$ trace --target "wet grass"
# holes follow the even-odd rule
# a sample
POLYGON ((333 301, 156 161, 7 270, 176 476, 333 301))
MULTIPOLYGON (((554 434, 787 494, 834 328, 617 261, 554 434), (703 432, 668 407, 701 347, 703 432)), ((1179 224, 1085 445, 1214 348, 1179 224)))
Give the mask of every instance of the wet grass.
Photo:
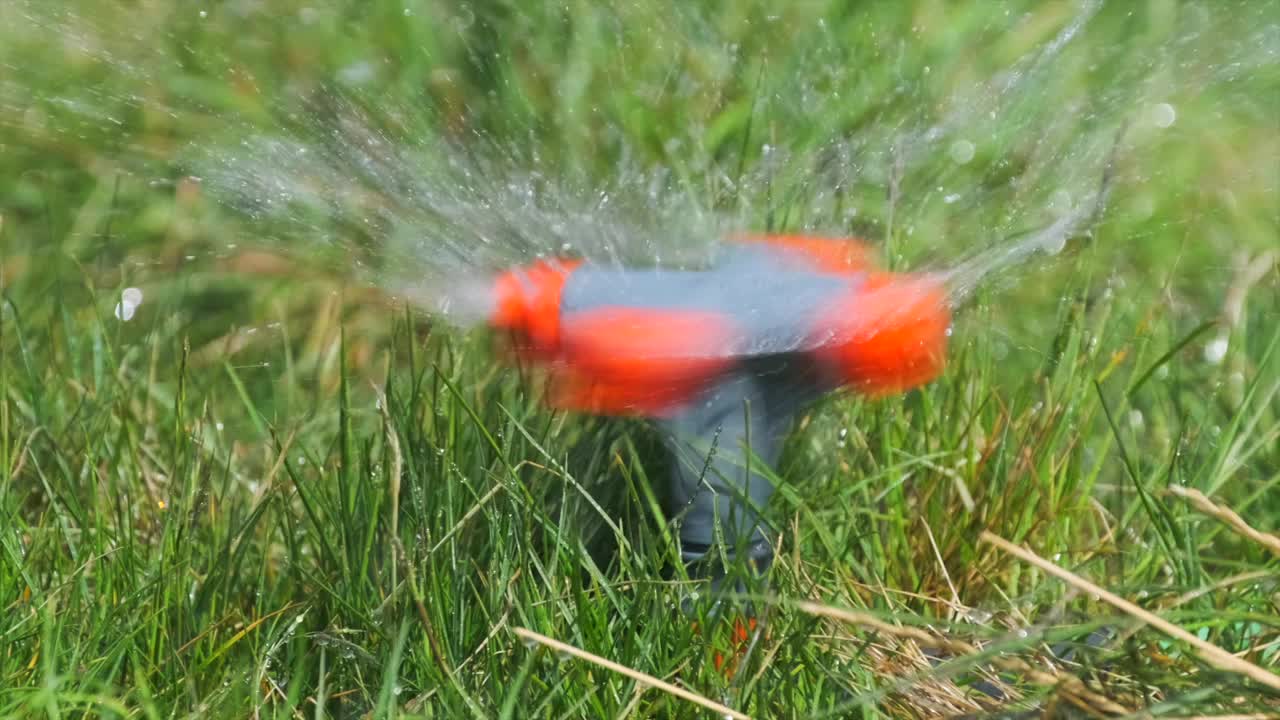
MULTIPOLYGON (((523 627, 757 718, 977 715, 1274 716, 1280 694, 984 539, 984 531, 1022 546, 1260 668, 1280 668, 1280 557, 1257 532, 1280 532, 1280 282, 1277 278, 1280 71, 1271 55, 1216 81, 1264 14, 1245 2, 1198 34, 1199 64, 1134 80, 1119 60, 1155 53, 1219 5, 1106 6, 1074 55, 1017 110, 993 122, 973 164, 959 170, 945 157, 913 158, 904 178, 876 163, 834 191, 813 168, 771 169, 767 145, 818 146, 834 135, 891 145, 903 117, 930 113, 969 77, 986 77, 1052 36, 1071 14, 1058 5, 897 3, 853 10, 815 5, 726 4, 714 13, 642 3, 611 11, 581 3, 564 9, 359 3, 261 18, 245 3, 196 10, 147 1, 126 18, 93 3, 74 5, 85 42, 0 30, 0 283, 0 717, 694 717, 704 710, 633 677, 519 638, 523 627), (732 645, 730 621, 701 615, 699 632, 675 609, 702 589, 667 569, 677 559, 661 502, 664 472, 645 426, 548 413, 515 375, 494 363, 487 341, 385 302, 321 259, 283 261, 243 237, 276 229, 235 218, 167 164, 188 139, 243 131, 227 114, 267 122, 263 96, 304 95, 324 78, 371 72, 362 62, 387 55, 368 92, 419 110, 424 128, 527 141, 547 166, 602 179, 620 162, 667 166, 703 205, 734 209, 761 225, 837 227, 881 242, 892 259, 947 256, 1037 221, 1025 211, 1005 228, 1005 209, 1035 204, 1008 186, 1004 152, 1032 167, 1034 117, 1052 117, 1054 92, 1130 93, 1138 114, 1158 99, 1177 109, 1176 123, 1124 157, 1103 221, 1050 264, 1028 266, 1020 283, 983 287, 963 309, 946 378, 902 399, 829 398, 804 416, 786 451, 771 516, 782 532, 769 595, 752 598, 766 622, 730 678, 714 659, 732 645), (127 323, 114 315, 123 287, 142 286, 147 298, 127 323), (124 31, 138 31, 180 62, 161 66, 124 31), (936 182, 968 193, 960 203, 925 200, 936 182), (804 95, 847 98, 806 114, 804 95), (830 43, 806 43, 819 18, 830 43)), ((1097 106, 1102 119, 1119 120, 1129 102, 1114 98, 1097 106)))

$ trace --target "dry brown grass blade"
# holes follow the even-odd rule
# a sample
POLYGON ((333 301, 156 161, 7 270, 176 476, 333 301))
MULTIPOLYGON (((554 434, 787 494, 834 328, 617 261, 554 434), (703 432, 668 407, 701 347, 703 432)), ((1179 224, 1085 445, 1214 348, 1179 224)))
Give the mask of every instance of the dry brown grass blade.
POLYGON ((751 720, 749 716, 697 694, 649 675, 606 659, 602 657, 524 628, 517 627, 512 630, 518 636, 525 640, 536 642, 552 649, 592 663, 632 679, 713 711, 724 717, 729 717, 738 720, 751 720))
MULTIPOLYGON (((1258 713, 1254 714, 1217 715, 1207 716, 1192 716, 1180 717, 1162 716, 1159 720, 1277 720, 1280 715, 1263 713, 1258 713)), ((1144 715, 1139 718, 1156 717, 1149 715, 1144 715)))
POLYGON ((399 507, 401 488, 401 479, 403 472, 403 458, 398 436, 389 411, 387 397, 377 385, 371 382, 375 394, 378 399, 378 407, 383 423, 383 428, 387 444, 392 456, 392 465, 388 478, 391 503, 390 520, 392 537, 398 538, 399 507))
MULTIPOLYGON (((1073 675, 1057 673, 1036 667, 1022 659, 1007 657, 995 657, 990 660, 991 664, 1005 671, 1019 674, 1040 685, 1058 688, 1063 698, 1082 710, 1101 714, 1124 715, 1131 713, 1128 708, 1087 687, 1083 681, 1073 675)), ((866 613, 831 607, 808 601, 797 601, 792 606, 806 613, 872 629, 883 634, 912 640, 920 646, 946 652, 956 656, 978 655, 980 649, 964 641, 936 636, 922 629, 891 624, 866 613)))
POLYGON ((1200 639, 1182 628, 1046 560, 1031 552, 987 531, 983 531, 980 536, 982 541, 994 545, 1008 553, 1079 589, 1092 594, 1137 619, 1161 631, 1194 647, 1205 662, 1221 670, 1240 674, 1272 689, 1280 690, 1280 676, 1233 655, 1219 647, 1200 639))
POLYGON ((1215 503, 1197 489, 1173 485, 1167 488, 1168 492, 1186 500, 1202 513, 1211 516, 1227 525, 1244 537, 1261 545, 1276 556, 1280 558, 1280 537, 1257 530, 1250 525, 1232 509, 1215 503))

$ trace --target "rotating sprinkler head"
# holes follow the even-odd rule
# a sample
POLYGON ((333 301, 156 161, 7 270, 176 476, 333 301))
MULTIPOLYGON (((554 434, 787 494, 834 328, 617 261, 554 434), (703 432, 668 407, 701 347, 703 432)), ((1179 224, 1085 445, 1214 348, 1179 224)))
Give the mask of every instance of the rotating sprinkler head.
POLYGON ((670 504, 680 519, 681 556, 693 572, 719 584, 733 566, 762 571, 772 559, 771 535, 761 513, 775 489, 765 475, 775 467, 787 429, 798 412, 826 393, 844 388, 872 396, 901 392, 930 381, 942 372, 951 314, 942 279, 931 275, 888 273, 875 266, 868 248, 854 241, 788 236, 751 236, 725 243, 717 259, 706 270, 624 269, 572 260, 545 260, 501 274, 492 285, 490 325, 510 337, 513 355, 538 370, 548 383, 547 400, 555 407, 603 415, 629 415, 650 418, 662 432, 671 459, 670 504))

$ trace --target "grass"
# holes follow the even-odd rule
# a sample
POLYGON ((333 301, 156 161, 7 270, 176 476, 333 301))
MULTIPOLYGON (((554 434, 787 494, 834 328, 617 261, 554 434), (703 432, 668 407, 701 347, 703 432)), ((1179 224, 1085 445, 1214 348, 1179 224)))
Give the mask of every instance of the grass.
POLYGON ((1019 545, 1258 667, 1280 668, 1280 558, 1225 516, 1266 534, 1280 532, 1280 291, 1274 249, 1280 230, 1280 75, 1266 3, 1108 3, 1061 55, 1028 64, 1077 16, 1069 3, 723 3, 716 7, 402 3, 183 6, 164 2, 7 4, 0 17, 0 267, 0 717, 694 717, 705 711, 637 677, 654 677, 753 717, 924 717, 969 714, 1274 717, 1280 693, 1206 661, 1202 653, 983 539, 984 531, 1019 545), (753 598, 768 623, 731 678, 715 668, 732 630, 703 614, 699 633, 674 608, 700 588, 665 571, 676 558, 662 504, 662 461, 644 424, 549 413, 521 380, 495 363, 483 333, 454 330, 383 298, 349 267, 358 247, 376 260, 389 233, 352 229, 350 207, 300 224, 331 241, 308 244, 292 212, 248 217, 217 201, 216 187, 184 179, 185 147, 194 140, 255 171, 266 163, 234 154, 239 137, 283 126, 331 80, 372 75, 347 91, 399 140, 450 134, 474 145, 519 143, 509 157, 575 183, 635 192, 623 172, 665 173, 691 207, 728 213, 756 227, 835 229, 869 236, 896 265, 961 256, 1043 225, 1056 191, 1086 198, 1121 123, 1132 119, 1102 221, 1058 256, 978 289, 960 315, 947 377, 902 399, 828 398, 803 417, 786 450, 771 516, 783 531, 769 596, 753 598), (521 628, 633 670, 631 676, 542 646, 521 628), (120 322, 113 309, 128 285, 147 293, 133 320, 120 322), (991 90, 1008 67, 1025 70, 1011 91, 991 90), (954 141, 968 138, 974 159, 954 162, 954 141), (1170 128, 1152 120, 1162 102, 1177 110, 1170 128), (998 681, 1002 700, 978 691, 998 681))

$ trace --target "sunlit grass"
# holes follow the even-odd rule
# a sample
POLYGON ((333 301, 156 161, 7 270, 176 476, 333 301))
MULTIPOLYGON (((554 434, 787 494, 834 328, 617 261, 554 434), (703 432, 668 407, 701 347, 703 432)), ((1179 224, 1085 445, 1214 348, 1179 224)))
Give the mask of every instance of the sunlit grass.
MULTIPOLYGON (((900 118, 924 116, 1043 42, 1072 16, 1065 5, 900 3, 847 12, 834 7, 727 4, 716 14, 640 2, 612 12, 578 3, 567 9, 354 3, 310 21, 301 4, 250 32, 227 5, 202 16, 182 5, 145 1, 128 21, 96 4, 66 4, 80 29, 102 24, 102 47, 0 31, 0 389, 0 716, 139 716, 692 717, 703 710, 632 677, 520 641, 522 627, 758 718, 1106 713, 1144 717, 1276 713, 1279 693, 1207 663, 1195 650, 979 539, 984 530, 1023 546, 1261 668, 1280 668, 1280 559, 1262 543, 1168 488, 1196 488, 1258 532, 1280 531, 1280 286, 1277 275, 1280 72, 1272 55, 1227 75, 1256 9, 1213 19, 1202 66, 1144 79, 1132 141, 1101 223, 1054 258, 978 290, 961 311, 947 377, 901 399, 828 398, 801 418, 785 454, 771 516, 782 534, 768 594, 749 598, 765 625, 731 678, 716 668, 731 642, 730 619, 677 611, 703 589, 681 575, 662 503, 665 471, 647 427, 550 413, 516 375, 495 364, 485 335, 451 329, 352 280, 340 243, 319 254, 267 221, 245 224, 166 163, 192 138, 233 136, 270 119, 264 96, 292 97, 386 55, 370 94, 428 129, 527 142, 547 167, 602 181, 627 163, 668 167, 697 203, 784 228, 823 227, 867 234, 897 263, 957 256, 1038 224, 1041 188, 1009 190, 1001 152, 1035 168, 1031 117, 1053 118, 1047 86, 1026 94, 1027 107, 988 123, 969 166, 947 154, 913 159, 903 178, 873 161, 836 192, 812 166, 774 167, 764 147, 819 148, 834 135, 865 139, 867 153, 893 142, 900 118), (124 32, 132 25, 183 62, 159 66, 124 32), (138 286, 145 297, 128 323, 114 314, 124 288, 138 286), (1177 108, 1171 128, 1142 121, 1154 98, 1177 108), (820 17, 833 41, 806 45, 820 17), (154 106, 127 100, 137 79, 154 106), (934 188, 943 184, 965 198, 948 204, 934 188), (79 110, 52 100, 67 95, 87 98, 79 110), (821 113, 805 113, 804 98, 822 98, 821 113)), ((1217 5, 1153 3, 1135 17, 1113 2, 1083 40, 1103 58, 1150 56, 1217 5)), ((1136 90, 1135 74, 1084 65, 1085 51, 1045 79, 1054 89, 1136 90)), ((1122 98, 1099 101, 1100 123, 1128 114, 1122 98)))

